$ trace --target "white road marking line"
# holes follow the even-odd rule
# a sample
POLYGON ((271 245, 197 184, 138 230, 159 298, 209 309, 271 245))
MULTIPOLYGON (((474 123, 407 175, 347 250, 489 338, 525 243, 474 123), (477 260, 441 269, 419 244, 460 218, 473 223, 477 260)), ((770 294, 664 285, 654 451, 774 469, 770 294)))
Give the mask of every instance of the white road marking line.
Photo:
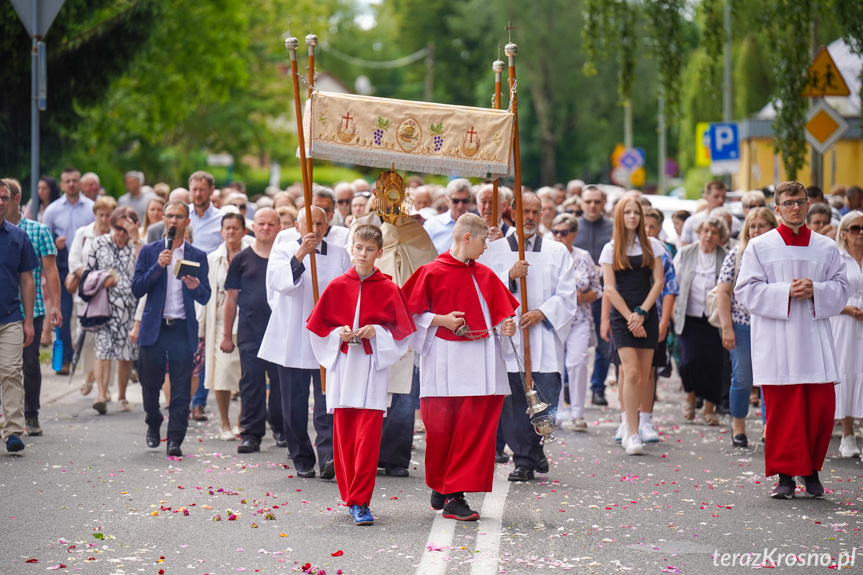
POLYGON ((480 513, 481 522, 476 541, 476 558, 471 565, 471 575, 496 575, 499 571, 499 552, 503 510, 508 492, 511 484, 504 475, 496 475, 493 484, 493 492, 486 494, 480 513))
POLYGON ((449 558, 449 548, 452 544, 454 536, 454 529, 458 522, 454 520, 443 518, 439 512, 435 518, 429 536, 428 541, 416 573, 416 575, 439 575, 445 572, 446 560, 449 558), (436 552, 430 549, 441 549, 436 552))

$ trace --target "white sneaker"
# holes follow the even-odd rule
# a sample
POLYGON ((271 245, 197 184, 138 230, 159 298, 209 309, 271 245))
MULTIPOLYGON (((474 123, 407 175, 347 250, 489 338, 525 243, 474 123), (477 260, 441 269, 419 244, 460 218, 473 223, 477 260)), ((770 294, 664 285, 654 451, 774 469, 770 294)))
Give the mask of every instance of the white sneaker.
POLYGON ((614 437, 615 442, 621 443, 623 439, 628 435, 628 426, 626 422, 622 422, 618 428, 614 437))
POLYGON ((859 457, 861 453, 856 443, 856 437, 853 435, 844 436, 841 441, 839 448, 839 450, 841 457, 846 458, 859 457))
POLYGON ((644 442, 659 442, 660 440, 658 433, 653 426, 651 422, 644 422, 639 425, 638 432, 644 442))
POLYGON ((220 440, 227 441, 235 441, 238 437, 230 430, 222 430, 218 437, 220 440))
POLYGON ((644 449, 644 445, 641 437, 637 434, 632 434, 622 442, 625 448, 627 455, 639 455, 643 454, 644 449))
POLYGON ((584 418, 575 418, 574 423, 574 427, 575 431, 580 432, 587 432, 587 424, 584 418))

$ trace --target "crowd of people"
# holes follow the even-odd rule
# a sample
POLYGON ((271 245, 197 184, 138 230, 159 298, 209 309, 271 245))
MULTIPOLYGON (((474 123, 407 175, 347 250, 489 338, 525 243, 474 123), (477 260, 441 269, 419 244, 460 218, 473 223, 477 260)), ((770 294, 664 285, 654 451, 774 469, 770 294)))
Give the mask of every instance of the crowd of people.
POLYGON ((125 174, 126 193, 115 199, 101 187, 98 175, 68 167, 56 179, 43 175, 35 196, 23 207, 21 185, 14 179, 0 180, 0 385, 4 442, 9 452, 24 450, 23 435, 40 436, 41 346, 63 342, 58 375, 78 370, 82 396, 93 395, 92 409, 104 416, 116 394, 116 412, 135 411, 126 394, 131 381, 141 383, 148 447, 159 448, 167 411, 166 454, 180 457, 189 420, 218 419, 214 440, 237 441, 238 453, 257 453, 269 427, 277 447, 286 448, 298 477, 334 479, 358 526, 375 522, 368 507, 378 466, 389 476, 408 476, 414 428, 426 432, 426 476, 432 507, 457 520, 476 520, 464 493, 490 491, 494 464, 512 462, 510 481, 529 481, 551 469, 529 412, 534 406, 525 391, 526 363, 532 388, 560 427, 587 433, 586 402, 607 408, 606 387, 616 381, 621 421, 614 436, 628 455, 641 455, 662 436, 652 420, 657 378, 679 372, 681 419, 716 426, 730 414, 733 447, 748 447, 747 420, 752 407, 760 407, 767 473, 780 475, 773 497, 793 497, 795 476, 803 477, 806 494, 824 494, 818 478, 835 420, 842 423, 841 457, 860 456, 853 419, 863 417, 863 360, 854 347, 863 335, 863 190, 834 188, 828 204, 821 190, 786 181, 768 195, 756 190, 742 196, 743 220, 727 209, 727 186, 719 180, 706 183, 698 211, 666 214, 651 205, 650 196, 633 190, 609 196, 604 187, 580 182, 522 191, 519 203, 510 188, 495 185, 454 178, 445 187, 410 178, 401 223, 414 234, 400 269, 381 269, 394 243, 375 214, 374 187, 364 180, 313 187, 312 206, 304 206, 301 185, 250 196, 240 181, 217 190, 212 174, 194 171, 185 187, 146 186, 143 172, 125 174), (395 373, 406 373, 406 386, 394 391, 395 373), (206 406, 212 389, 216 413, 206 406))

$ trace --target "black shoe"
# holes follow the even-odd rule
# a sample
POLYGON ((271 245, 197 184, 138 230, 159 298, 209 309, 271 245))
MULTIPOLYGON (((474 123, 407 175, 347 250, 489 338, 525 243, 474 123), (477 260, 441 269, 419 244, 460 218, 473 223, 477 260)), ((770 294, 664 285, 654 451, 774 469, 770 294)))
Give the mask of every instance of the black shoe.
POLYGON ((748 447, 748 439, 746 435, 741 433, 733 436, 732 441, 734 447, 739 447, 744 448, 748 447))
POLYGON ((779 474, 779 480, 778 484, 774 489, 771 495, 772 498, 781 499, 793 499, 796 487, 793 477, 787 475, 779 474))
POLYGON ((273 434, 277 447, 283 448, 287 447, 287 441, 284 432, 273 432, 273 434))
POLYGON ((729 415, 730 413, 730 408, 728 404, 720 404, 715 407, 715 412, 720 415, 729 415))
POLYGON ((178 442, 169 440, 167 444, 167 456, 176 456, 178 457, 183 455, 180 446, 181 444, 178 442))
POLYGON ((43 432, 37 415, 33 417, 25 417, 25 423, 26 429, 28 436, 42 436, 43 432))
POLYGON ((813 471, 812 475, 808 476, 802 477, 804 483, 807 496, 814 498, 823 496, 825 492, 824 488, 820 481, 817 471, 813 471))
POLYGON ((510 481, 526 481, 534 479, 534 473, 531 469, 526 466, 516 466, 514 470, 509 474, 508 479, 510 481))
POLYGON ((592 404, 599 406, 607 406, 608 402, 603 392, 595 391, 592 394, 592 404))
POLYGON ((549 464, 548 460, 546 456, 542 450, 540 450, 539 454, 535 456, 536 465, 535 468, 536 472, 543 474, 547 474, 549 471, 549 464))
POLYGON ((501 463, 501 464, 509 462, 509 455, 507 454, 502 450, 497 450, 496 453, 495 462, 497 463, 501 463))
POLYGON ((252 437, 245 437, 242 441, 238 446, 237 453, 251 453, 260 451, 260 445, 259 441, 252 437))
POLYGON ((297 468, 296 475, 301 478, 313 478, 317 475, 314 469, 303 469, 297 468))
POLYGON ((335 468, 334 461, 331 459, 322 466, 320 473, 320 479, 330 480, 335 477, 335 468))
POLYGON ((432 489, 430 500, 430 505, 432 509, 439 510, 443 509, 447 497, 443 494, 432 489))
POLYGON ((477 521, 480 517, 479 513, 471 510, 465 500, 463 493, 456 493, 447 497, 443 508, 442 517, 462 521, 477 521))
POLYGON ((387 465, 385 470, 386 476, 397 477, 409 477, 409 472, 407 468, 402 466, 394 465, 387 465))
POLYGON ((148 447, 153 448, 157 448, 161 440, 160 435, 159 429, 148 429, 146 436, 146 443, 148 447))

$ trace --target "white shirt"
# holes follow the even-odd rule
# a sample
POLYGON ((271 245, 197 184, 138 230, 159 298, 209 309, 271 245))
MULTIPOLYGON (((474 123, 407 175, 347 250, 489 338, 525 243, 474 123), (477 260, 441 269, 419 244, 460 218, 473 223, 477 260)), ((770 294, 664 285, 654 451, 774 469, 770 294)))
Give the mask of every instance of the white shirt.
MULTIPOLYGON (((375 336, 369 340, 372 348, 372 354, 366 354, 362 345, 349 345, 347 354, 341 352, 340 328, 333 329, 327 338, 310 332, 311 345, 317 361, 327 370, 326 381, 327 412, 332 414, 335 408, 352 408, 382 410, 386 413, 388 394, 388 384, 391 366, 407 352, 410 336, 396 342, 387 328, 374 324, 375 336)), ((360 306, 356 305, 352 329, 360 329, 359 320, 360 306)), ((360 281, 359 302, 362 294, 363 282, 360 281)), ((353 302, 343 302, 349 306, 353 302)))
POLYGON ((94 222, 95 218, 93 207, 94 202, 82 194, 79 195, 78 199, 73 205, 65 194, 58 199, 51 203, 45 210, 42 222, 58 237, 65 237, 68 245, 78 229, 90 223, 94 222))
MULTIPOLYGON (((708 316, 706 303, 707 295, 716 285, 716 261, 718 250, 705 254, 699 247, 695 268, 695 274, 691 283, 686 308, 686 315, 692 317, 704 317, 708 316)), ((676 269, 680 269, 680 251, 673 262, 676 269)))
MULTIPOLYGON (((606 264, 613 265, 614 244, 613 240, 603 246, 598 262, 599 265, 606 264)), ((663 251, 667 252, 667 247, 661 242, 655 238, 649 237, 653 252, 655 257, 660 257, 663 251)), ((636 256, 642 254, 642 248, 637 235, 634 242, 627 247, 627 256, 636 256)))
MULTIPOLYGON (((272 313, 257 357, 284 367, 306 369, 316 369, 319 365, 311 347, 310 332, 304 326, 314 306, 310 264, 307 256, 302 262, 304 269, 298 280, 294 282, 292 267, 292 260, 300 246, 299 241, 278 241, 279 237, 291 230, 283 230, 279 235, 268 260, 266 284, 272 313)), ((346 272, 350 265, 350 259, 345 249, 323 242, 316 250, 316 266, 319 289, 322 293, 330 281, 346 272)))
MULTIPOLYGON (((446 397, 504 395, 510 394, 505 360, 510 358, 514 361, 511 344, 500 335, 497 329, 489 337, 471 341, 449 341, 436 336, 437 330, 446 328, 430 326, 435 314, 427 312, 414 316, 416 331, 410 339, 410 345, 420 356, 420 397, 446 397)), ((492 329, 489 308, 475 280, 474 285, 477 292, 487 329, 492 329)))
POLYGON ((184 241, 172 253, 172 260, 166 268, 167 278, 167 288, 163 313, 163 318, 172 319, 184 319, 186 318, 182 292, 183 282, 174 275, 173 270, 173 263, 184 258, 184 241))
MULTIPOLYGON (((348 237, 350 232, 348 228, 341 226, 336 226, 330 225, 323 238, 329 245, 335 245, 347 250, 348 237)), ((282 242, 286 242, 297 241, 301 237, 295 228, 289 228, 278 233, 274 246, 282 242)))
MULTIPOLYGON (((531 371, 544 373, 563 372, 564 347, 576 309, 577 289, 572 255, 562 243, 542 239, 535 234, 525 242, 525 257, 530 265, 527 277, 527 309, 542 311, 546 319, 530 328, 531 371), (534 251, 534 244, 541 239, 540 252, 534 251)), ((512 294, 521 302, 520 281, 510 282, 509 271, 519 258, 518 250, 512 250, 511 240, 517 242, 517 235, 500 241, 492 242, 478 261, 490 267, 504 284, 515 289, 512 294)), ((519 371, 519 367, 514 357, 507 360, 507 370, 512 373, 519 371)), ((521 356, 522 352, 522 330, 517 330, 514 340, 521 356)), ((523 312, 521 305, 516 311, 515 322, 519 322, 523 312)))
POLYGON ((774 229, 749 241, 741 260, 735 295, 751 313, 753 382, 755 386, 832 383, 840 381, 830 319, 841 312, 850 297, 845 264, 833 240, 812 232, 808 247, 786 245, 779 232, 774 229), (805 301, 790 298, 790 283, 797 278, 812 279, 814 297, 805 301))

